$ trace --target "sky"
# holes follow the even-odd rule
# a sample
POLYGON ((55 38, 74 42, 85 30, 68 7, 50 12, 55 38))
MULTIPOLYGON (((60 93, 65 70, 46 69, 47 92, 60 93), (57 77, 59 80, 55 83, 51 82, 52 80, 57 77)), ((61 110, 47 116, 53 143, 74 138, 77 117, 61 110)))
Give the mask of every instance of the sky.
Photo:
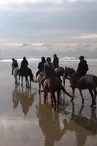
POLYGON ((68 53, 65 55, 75 55, 75 51, 79 52, 76 56, 87 51, 88 55, 92 51, 94 55, 92 56, 95 56, 95 51, 97 47, 97 0, 2 0, 4 1, 0 1, 0 51, 1 57, 4 56, 14 56, 14 58, 16 54, 21 56, 24 55, 31 56, 31 52, 32 52, 32 56, 36 56, 44 54, 45 55, 49 54, 52 55, 55 51, 58 55, 62 55, 66 53, 68 53))

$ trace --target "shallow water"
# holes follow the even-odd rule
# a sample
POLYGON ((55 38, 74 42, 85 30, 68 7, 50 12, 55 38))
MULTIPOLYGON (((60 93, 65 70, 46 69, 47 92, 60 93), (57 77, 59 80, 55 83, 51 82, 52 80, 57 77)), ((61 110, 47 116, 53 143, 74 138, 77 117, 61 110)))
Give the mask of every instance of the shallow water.
MULTIPOLYGON (((48 103, 47 105, 43 104, 43 94, 42 92, 40 97, 37 91, 38 89, 38 84, 32 82, 32 86, 31 91, 26 89, 24 84, 23 88, 19 87, 18 85, 17 89, 14 84, 14 79, 12 75, 11 74, 11 65, 8 63, 0 63, 0 118, 0 144, 6 146, 33 146, 31 145, 38 146, 65 146, 63 145, 70 146, 96 146, 97 144, 97 117, 96 119, 97 108, 95 107, 91 109, 89 106, 90 106, 91 102, 91 98, 88 92, 89 91, 83 91, 83 94, 85 98, 85 103, 84 108, 81 104, 81 99, 78 91, 76 89, 76 96, 79 97, 75 99, 73 104, 70 102, 70 98, 66 96, 65 97, 64 101, 65 102, 60 105, 60 112, 58 113, 54 112, 50 105, 50 99, 48 95, 48 103)), ((93 63, 90 66, 90 73, 92 72, 96 75, 97 67, 96 63, 91 62, 93 63)), ((67 89, 70 93, 70 89, 67 82, 66 90, 67 89)), ((33 68, 33 72, 35 73, 35 69, 31 63, 31 68, 33 68)), ((76 64, 72 64, 72 67, 76 67, 76 64)), ((71 64, 68 64, 64 63, 67 65, 71 66, 71 64)), ((62 97, 64 97, 64 94, 62 94, 62 97)))

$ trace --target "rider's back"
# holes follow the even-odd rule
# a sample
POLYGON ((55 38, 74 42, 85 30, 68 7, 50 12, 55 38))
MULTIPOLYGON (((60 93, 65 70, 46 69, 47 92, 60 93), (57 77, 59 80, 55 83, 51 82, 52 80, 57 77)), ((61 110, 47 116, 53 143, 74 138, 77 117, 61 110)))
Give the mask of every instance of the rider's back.
POLYGON ((45 62, 41 61, 38 65, 38 69, 41 71, 45 70, 44 69, 44 66, 45 62))
POLYGON ((15 67, 13 68, 18 67, 18 65, 17 60, 14 60, 12 64, 12 67, 15 67))
POLYGON ((82 76, 83 76, 87 73, 88 69, 88 65, 86 60, 81 61, 78 65, 78 69, 77 70, 81 77, 82 76))
POLYGON ((45 63, 44 68, 44 70, 46 74, 46 76, 50 76, 49 77, 53 75, 54 74, 54 70, 53 63, 45 63))
POLYGON ((26 68, 28 65, 28 61, 27 60, 23 60, 21 63, 21 68, 26 68))

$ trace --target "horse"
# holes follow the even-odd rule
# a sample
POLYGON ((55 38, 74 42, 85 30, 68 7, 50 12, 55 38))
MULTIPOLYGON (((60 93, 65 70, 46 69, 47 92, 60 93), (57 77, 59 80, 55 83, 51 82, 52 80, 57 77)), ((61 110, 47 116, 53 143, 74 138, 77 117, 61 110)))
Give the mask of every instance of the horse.
MULTIPOLYGON (((55 72, 57 76, 60 80, 61 82, 61 76, 62 78, 64 74, 64 70, 66 70, 62 67, 57 67, 55 70, 55 72)), ((43 71, 41 71, 41 72, 37 74, 37 71, 36 74, 37 82, 39 82, 39 92, 40 94, 41 86, 41 79, 45 76, 45 72, 43 71)))
POLYGON ((37 76, 36 74, 37 81, 39 84, 39 93, 40 95, 41 87, 41 79, 45 76, 45 72, 43 71, 41 71, 37 76))
MULTIPOLYGON (((74 100, 75 88, 78 88, 82 99, 82 103, 84 104, 84 98, 82 92, 82 90, 84 90, 88 89, 92 99, 92 102, 91 107, 95 105, 96 105, 96 101, 97 91, 96 92, 97 84, 97 76, 91 74, 87 74, 83 76, 84 77, 79 78, 75 81, 77 81, 77 85, 76 83, 75 87, 72 87, 72 91, 73 95, 72 102, 74 100)), ((72 76, 75 72, 75 70, 73 68, 65 67, 64 80, 68 78, 70 81, 72 76)))
POLYGON ((19 81, 21 76, 21 86, 23 86, 23 77, 25 77, 26 85, 26 87, 30 87, 31 89, 31 81, 35 82, 34 81, 34 77, 32 72, 30 68, 28 68, 28 67, 24 69, 19 69, 18 67, 14 68, 13 73, 15 80, 15 84, 19 83, 17 81, 17 76, 19 76, 19 81), (29 84, 28 75, 30 78, 30 86, 29 84))
POLYGON ((67 95, 72 98, 74 97, 70 95, 65 89, 62 85, 60 81, 57 76, 53 76, 55 77, 50 77, 50 78, 44 81, 44 86, 43 84, 44 88, 44 103, 46 103, 47 99, 48 92, 50 92, 51 98, 51 102, 53 107, 53 102, 54 104, 54 111, 59 110, 59 106, 60 92, 61 90, 67 95), (57 92, 57 107, 56 105, 56 101, 55 92, 57 92))

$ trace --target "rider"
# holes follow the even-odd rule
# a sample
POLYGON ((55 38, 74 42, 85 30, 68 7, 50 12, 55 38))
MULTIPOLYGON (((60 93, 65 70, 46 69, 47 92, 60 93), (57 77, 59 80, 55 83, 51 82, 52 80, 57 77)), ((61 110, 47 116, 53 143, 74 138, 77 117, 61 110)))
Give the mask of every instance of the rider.
POLYGON ((18 63, 16 59, 12 58, 12 74, 13 76, 13 72, 14 68, 18 67, 18 63))
POLYGON ((60 67, 59 66, 59 59, 55 53, 53 56, 53 60, 54 68, 60 67))
POLYGON ((42 71, 44 71, 44 65, 46 62, 45 57, 41 57, 41 62, 39 62, 38 66, 38 70, 36 74, 36 78, 38 74, 42 71))
POLYGON ((86 75, 87 71, 89 70, 87 62, 84 58, 84 56, 81 56, 79 57, 80 61, 78 65, 77 71, 75 73, 72 77, 71 81, 71 85, 69 86, 74 87, 76 84, 76 79, 77 77, 81 77, 85 75, 86 75))
POLYGON ((46 62, 44 65, 44 70, 46 74, 42 79, 41 81, 42 87, 44 82, 44 81, 49 78, 56 75, 56 72, 55 74, 53 63, 51 62, 51 58, 49 57, 47 57, 46 62))
POLYGON ((28 67, 28 62, 26 58, 27 57, 23 57, 23 59, 21 63, 21 69, 24 69, 28 67))

